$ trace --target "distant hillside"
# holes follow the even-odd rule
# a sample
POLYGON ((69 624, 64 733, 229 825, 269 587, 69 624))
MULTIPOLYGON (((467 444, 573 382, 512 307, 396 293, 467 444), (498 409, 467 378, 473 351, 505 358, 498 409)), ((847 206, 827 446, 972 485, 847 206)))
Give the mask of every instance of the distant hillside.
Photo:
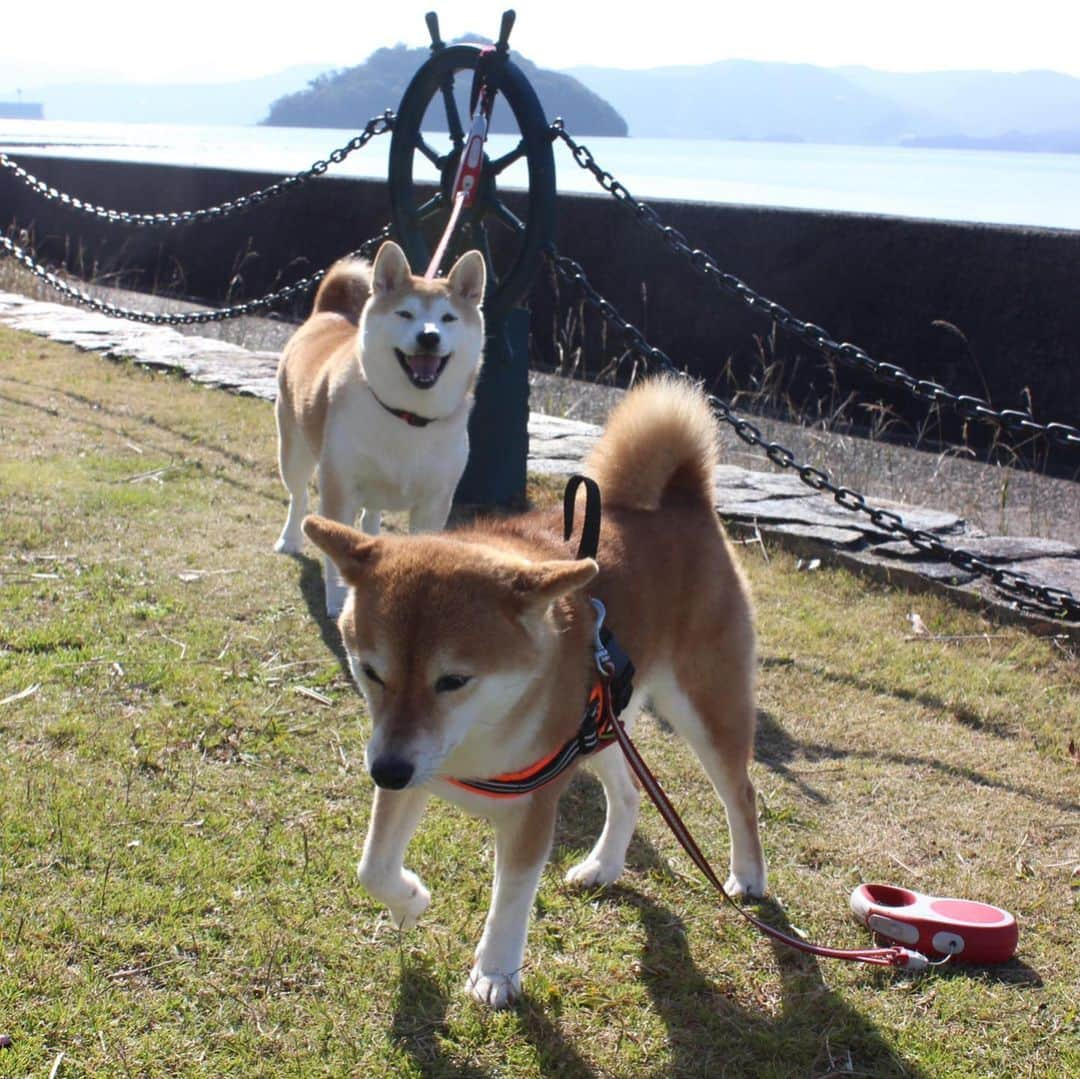
POLYGON ((913 121, 886 98, 859 87, 834 72, 807 64, 768 64, 749 61, 729 60, 695 67, 667 67, 638 71, 598 68, 577 68, 572 71, 581 81, 611 102, 626 117, 632 136, 661 137, 865 142, 900 136, 913 121))
POLYGON ((1080 130, 1060 132, 1044 132, 1028 134, 1015 131, 993 136, 948 135, 911 137, 901 141, 903 146, 938 149, 969 149, 1041 153, 1080 153, 1080 130))
POLYGON ((926 145, 1068 150, 1080 137, 1080 79, 1053 72, 1034 71, 1015 74, 987 72, 890 73, 855 67, 828 69, 807 65, 728 60, 708 65, 632 70, 581 67, 569 72, 612 103, 626 119, 632 136, 801 141, 876 145, 926 145))
POLYGON ((326 69, 326 65, 301 65, 261 78, 231 83, 207 84, 156 84, 84 82, 41 86, 25 91, 26 95, 43 104, 45 117, 50 120, 69 121, 251 125, 258 123, 265 115, 271 102, 282 95, 300 87, 326 69))
MULTIPOLYGON (((396 109, 415 72, 430 56, 428 49, 399 46, 378 49, 361 65, 316 77, 306 89, 286 95, 273 103, 265 123, 269 125, 343 128, 351 130, 387 108, 396 109)), ((511 57, 531 83, 549 120, 562 115, 571 131, 585 135, 626 136, 627 124, 611 105, 570 75, 544 70, 514 52, 511 57)), ((507 107, 496 105, 492 126, 493 133, 515 132, 517 128, 507 107)), ((446 130, 446 118, 439 102, 429 111, 425 126, 432 130, 446 130)), ((467 115, 468 78, 459 76, 455 83, 463 115, 467 115)))
POLYGON ((1011 73, 983 71, 948 71, 924 73, 901 73, 877 71, 862 67, 836 68, 837 73, 866 90, 889 98, 905 108, 926 115, 929 129, 912 132, 917 136, 959 133, 974 137, 996 137, 1011 132, 1029 133, 1080 130, 1080 79, 1048 70, 1011 73))

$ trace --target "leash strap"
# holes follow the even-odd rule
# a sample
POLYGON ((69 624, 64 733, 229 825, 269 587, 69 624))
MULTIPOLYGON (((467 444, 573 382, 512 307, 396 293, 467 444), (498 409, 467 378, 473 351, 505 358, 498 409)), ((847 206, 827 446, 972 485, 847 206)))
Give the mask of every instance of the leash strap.
POLYGON ((564 521, 564 540, 569 541, 573 533, 576 498, 579 488, 584 487, 586 492, 585 516, 582 527, 582 533, 576 555, 578 559, 588 557, 596 559, 599 543, 601 515, 601 497, 599 487, 595 480, 580 474, 574 474, 569 478, 564 493, 563 507, 564 521))
MULTIPOLYGON (((456 228, 461 212, 466 203, 466 195, 464 191, 458 190, 454 196, 452 209, 442 236, 435 252, 424 275, 424 280, 430 281, 435 279, 446 252, 451 237, 456 228)), ((461 174, 459 166, 459 180, 461 174)), ((470 142, 473 137, 470 133, 470 142)))
POLYGON ((751 914, 735 901, 729 894, 627 733, 622 723, 616 720, 612 724, 615 737, 628 763, 644 789, 681 846, 708 881, 740 915, 761 932, 797 950, 822 957, 851 960, 870 964, 905 968, 914 970, 923 969, 929 962, 921 954, 899 946, 868 949, 837 949, 813 944, 783 932, 751 914))
POLYGON ((452 206, 450 215, 437 248, 424 275, 425 280, 433 280, 437 274, 463 209, 472 206, 477 194, 483 167, 484 149, 494 106, 495 92, 488 71, 499 54, 495 45, 481 50, 474 73, 470 97, 471 125, 459 161, 452 189, 452 206))

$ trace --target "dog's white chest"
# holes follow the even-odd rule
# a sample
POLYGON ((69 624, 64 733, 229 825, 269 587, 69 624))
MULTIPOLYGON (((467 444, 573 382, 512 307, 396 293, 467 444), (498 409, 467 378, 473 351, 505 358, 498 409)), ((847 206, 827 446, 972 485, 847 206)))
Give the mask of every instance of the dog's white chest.
POLYGON ((468 445, 465 415, 437 420, 423 427, 415 427, 382 407, 369 396, 363 407, 333 418, 326 448, 340 474, 349 477, 362 504, 389 510, 405 510, 455 485, 467 459, 468 445))

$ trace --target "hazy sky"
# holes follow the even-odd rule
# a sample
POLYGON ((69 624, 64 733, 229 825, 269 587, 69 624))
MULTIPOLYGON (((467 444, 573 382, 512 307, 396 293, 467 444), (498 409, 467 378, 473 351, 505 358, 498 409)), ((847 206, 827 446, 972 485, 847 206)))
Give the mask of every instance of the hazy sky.
MULTIPOLYGON (((891 70, 983 68, 1012 71, 1046 67, 1080 77, 1080 3, 1075 0, 1030 0, 1008 4, 944 0, 857 0, 763 0, 755 4, 662 0, 658 3, 589 4, 586 0, 519 0, 512 45, 543 66, 560 68, 584 64, 629 67, 693 64, 731 58, 811 63, 828 66, 856 63, 891 70)), ((362 62, 376 47, 398 43, 427 44, 423 13, 437 9, 445 38, 471 30, 494 36, 507 3, 394 0, 262 5, 214 0, 188 0, 180 5, 149 4, 144 0, 7 0, 0 37, 0 94, 14 87, 83 78, 91 71, 114 81, 212 81, 257 77, 297 64, 320 63, 339 68, 362 62)))

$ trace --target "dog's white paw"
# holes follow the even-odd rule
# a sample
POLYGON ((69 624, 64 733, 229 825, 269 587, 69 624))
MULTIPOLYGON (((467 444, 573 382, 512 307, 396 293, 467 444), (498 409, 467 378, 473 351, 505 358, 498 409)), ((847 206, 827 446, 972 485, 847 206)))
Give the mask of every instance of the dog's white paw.
POLYGON ((402 886, 408 890, 407 898, 402 901, 388 904, 394 924, 400 929, 405 930, 413 929, 430 904, 430 893, 417 876, 406 868, 402 872, 402 886))
POLYGON ((476 965, 472 969, 466 983, 466 991, 479 1003, 496 1010, 507 1008, 512 1005, 519 999, 521 991, 521 980, 519 972, 508 974, 496 973, 486 974, 476 965))
POLYGON ((283 532, 273 547, 274 552, 287 555, 296 555, 302 552, 303 536, 293 536, 283 532))
POLYGON ((755 898, 761 898, 765 896, 767 889, 767 875, 763 866, 747 871, 739 872, 733 871, 729 876, 725 884, 725 890, 730 896, 735 897, 743 896, 755 898))
POLYGON ((579 887, 586 888, 607 885, 614 883, 622 873, 623 863, 609 863, 591 855, 570 869, 565 876, 566 883, 579 887))

